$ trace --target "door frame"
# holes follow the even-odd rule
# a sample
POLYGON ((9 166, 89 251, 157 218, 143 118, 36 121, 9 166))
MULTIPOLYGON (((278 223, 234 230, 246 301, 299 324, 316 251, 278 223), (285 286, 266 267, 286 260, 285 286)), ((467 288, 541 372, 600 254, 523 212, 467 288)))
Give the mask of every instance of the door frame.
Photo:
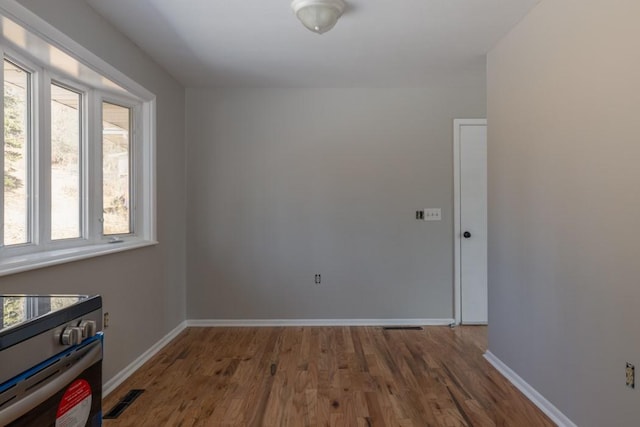
POLYGON ((460 148, 461 126, 472 125, 487 125, 487 119, 454 119, 453 157, 454 185, 454 284, 454 317, 456 326, 461 324, 462 309, 461 268, 461 235, 462 231, 460 222, 461 218, 461 181, 460 177, 461 169, 461 152, 460 148))

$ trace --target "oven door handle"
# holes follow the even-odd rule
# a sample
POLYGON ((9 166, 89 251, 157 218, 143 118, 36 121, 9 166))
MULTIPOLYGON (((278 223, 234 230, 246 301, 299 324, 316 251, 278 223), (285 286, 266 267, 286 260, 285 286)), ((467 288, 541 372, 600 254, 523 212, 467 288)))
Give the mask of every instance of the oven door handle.
POLYGON ((21 416, 27 413, 41 404, 61 390, 64 386, 71 382, 84 371, 95 363, 100 361, 102 357, 102 349, 101 342, 96 342, 90 350, 73 366, 52 381, 37 389, 20 400, 4 409, 0 410, 0 425, 5 425, 17 419, 21 416))

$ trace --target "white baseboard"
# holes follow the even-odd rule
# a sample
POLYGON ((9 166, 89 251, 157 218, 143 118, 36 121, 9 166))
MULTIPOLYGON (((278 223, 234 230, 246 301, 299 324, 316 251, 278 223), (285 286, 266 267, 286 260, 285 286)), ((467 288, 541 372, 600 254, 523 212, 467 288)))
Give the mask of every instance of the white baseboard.
POLYGON ((530 385, 515 372, 488 350, 484 355, 485 359, 528 398, 532 402, 554 422, 560 427, 576 427, 578 426, 574 423, 542 395, 530 385))
POLYGON ((183 321, 175 328, 162 338, 125 368, 113 377, 103 385, 103 398, 110 394, 116 388, 136 371, 145 363, 158 353, 164 347, 187 327, 187 321, 183 321))
POLYGON ((453 323, 455 319, 192 319, 187 321, 187 327, 270 327, 287 326, 291 327, 296 326, 436 326, 449 325, 453 323))

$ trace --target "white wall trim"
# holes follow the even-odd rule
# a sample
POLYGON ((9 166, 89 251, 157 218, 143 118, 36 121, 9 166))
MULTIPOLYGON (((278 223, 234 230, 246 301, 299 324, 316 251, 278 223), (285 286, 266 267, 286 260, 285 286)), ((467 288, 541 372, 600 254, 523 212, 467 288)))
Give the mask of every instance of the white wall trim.
POLYGON ((517 388, 533 403, 553 421, 560 427, 576 427, 578 426, 574 423, 541 394, 537 391, 516 373, 492 353, 488 350, 484 355, 485 359, 508 380, 517 388))
POLYGON ((435 326, 450 325, 454 319, 443 319, 195 319, 187 320, 187 327, 264 327, 287 326, 291 327, 296 326, 435 326))
POLYGON ((468 125, 487 125, 487 119, 454 119, 453 159, 454 202, 454 293, 454 315, 456 325, 461 323, 462 302, 461 283, 461 207, 460 199, 461 195, 460 168, 461 155, 460 146, 461 126, 468 125))
POLYGON ((110 394, 114 390, 141 367, 145 363, 159 352, 187 327, 187 321, 183 321, 175 328, 162 338, 126 367, 118 373, 103 385, 103 398, 110 394))

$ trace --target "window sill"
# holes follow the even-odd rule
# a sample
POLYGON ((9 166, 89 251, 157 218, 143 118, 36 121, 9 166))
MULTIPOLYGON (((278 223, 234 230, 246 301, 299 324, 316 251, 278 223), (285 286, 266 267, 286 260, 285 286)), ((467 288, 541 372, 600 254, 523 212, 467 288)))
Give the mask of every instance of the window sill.
POLYGON ((159 242, 139 239, 115 243, 105 243, 79 247, 62 249, 24 255, 14 256, 0 259, 0 276, 4 276, 27 271, 61 264, 95 257, 155 245, 159 242))

